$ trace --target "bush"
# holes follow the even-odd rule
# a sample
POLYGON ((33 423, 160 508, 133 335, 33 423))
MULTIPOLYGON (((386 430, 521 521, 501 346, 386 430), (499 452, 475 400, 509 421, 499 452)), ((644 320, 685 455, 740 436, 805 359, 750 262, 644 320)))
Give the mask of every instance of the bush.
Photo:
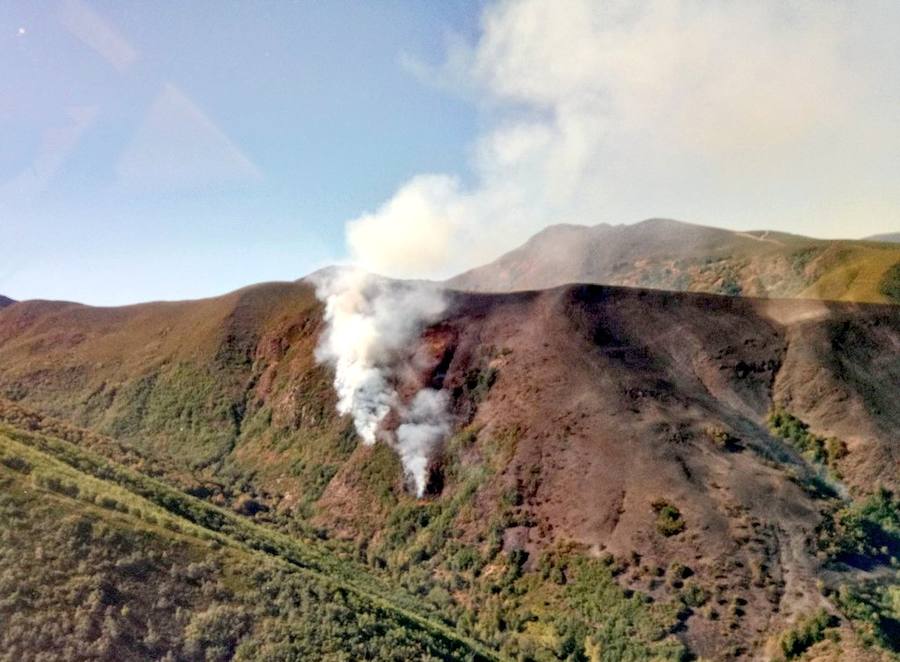
POLYGON ((653 510, 656 514, 656 529, 663 535, 669 537, 682 532, 685 528, 686 524, 678 508, 669 502, 663 499, 658 499, 651 504, 653 510))
POLYGON ((831 556, 839 560, 870 562, 874 560, 888 560, 885 558, 900 552, 900 500, 888 490, 880 488, 871 496, 860 502, 842 507, 826 517, 819 528, 819 546, 831 556))
POLYGON ((687 606, 693 608, 698 608, 703 606, 709 600, 709 593, 696 583, 694 581, 687 583, 680 596, 683 603, 687 606))
POLYGON ((779 643, 782 651, 787 659, 792 659, 800 655, 816 643, 823 640, 827 629, 836 625, 837 619, 822 608, 798 622, 796 626, 782 635, 779 643))
POLYGON ((735 446, 739 440, 722 427, 717 425, 706 427, 705 432, 708 438, 713 445, 721 450, 728 450, 735 446))
POLYGON ((0 458, 0 463, 13 470, 26 474, 30 473, 32 469, 32 465, 26 460, 17 456, 9 456, 0 458))
POLYGON ((809 431, 808 424, 784 410, 777 409, 769 415, 769 427, 774 434, 789 442, 794 447, 813 461, 826 464, 831 467, 835 467, 836 461, 843 458, 849 453, 846 444, 841 440, 833 437, 827 439, 816 435, 809 431))
POLYGON ((849 585, 842 585, 836 595, 836 603, 846 616, 853 620, 862 639, 868 645, 877 645, 900 654, 900 584, 886 585, 882 582, 872 581, 853 586, 849 585))
POLYGON ((879 292, 894 303, 900 304, 900 261, 887 270, 879 285, 879 292))

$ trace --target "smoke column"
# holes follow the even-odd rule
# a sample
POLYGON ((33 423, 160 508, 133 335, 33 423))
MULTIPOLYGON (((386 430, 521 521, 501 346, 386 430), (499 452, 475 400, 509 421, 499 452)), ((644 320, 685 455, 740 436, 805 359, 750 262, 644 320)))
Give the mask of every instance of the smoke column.
POLYGON ((427 485, 427 469, 430 452, 450 433, 450 425, 446 393, 428 388, 419 390, 408 403, 402 402, 395 388, 396 376, 412 363, 418 337, 424 327, 437 319, 447 306, 440 291, 428 284, 394 281, 378 277, 356 269, 340 269, 318 274, 312 278, 318 298, 325 303, 325 328, 316 350, 317 361, 331 365, 335 371, 334 386, 338 397, 337 411, 351 416, 356 430, 365 444, 370 445, 380 439, 394 447, 417 496, 422 496, 427 485), (394 433, 382 428, 383 421, 393 410, 400 422, 394 433))

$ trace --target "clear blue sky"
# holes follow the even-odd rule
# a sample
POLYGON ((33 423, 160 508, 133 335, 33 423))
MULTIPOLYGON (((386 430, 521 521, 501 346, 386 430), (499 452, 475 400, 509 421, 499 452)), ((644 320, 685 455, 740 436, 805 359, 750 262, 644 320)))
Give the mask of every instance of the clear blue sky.
POLYGON ((449 33, 471 34, 477 26, 478 5, 471 2, 286 2, 102 2, 95 0, 32 2, 2 1, 0 11, 0 293, 17 298, 63 298, 98 304, 117 304, 159 298, 185 298, 216 294, 261 280, 294 279, 343 254, 343 222, 389 197, 398 183, 420 171, 459 170, 476 128, 476 112, 462 101, 416 79, 402 63, 404 56, 427 62, 441 60, 449 33))

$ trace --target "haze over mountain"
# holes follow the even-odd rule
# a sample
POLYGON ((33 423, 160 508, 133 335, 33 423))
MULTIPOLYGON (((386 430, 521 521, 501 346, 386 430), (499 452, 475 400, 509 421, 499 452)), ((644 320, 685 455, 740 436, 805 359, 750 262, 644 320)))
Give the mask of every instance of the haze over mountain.
POLYGON ((900 285, 900 247, 863 241, 817 239, 769 231, 739 232, 663 219, 652 219, 632 225, 553 225, 541 231, 523 245, 484 266, 478 267, 448 280, 447 286, 466 290, 499 292, 546 288, 568 283, 594 283, 765 297, 783 297, 900 303, 900 297, 893 294, 900 285))
MULTIPOLYGON (((842 641, 817 643, 819 659, 879 659, 898 623, 883 608, 872 626, 853 607, 890 601, 884 577, 900 548, 890 513, 900 474, 896 432, 900 419, 900 307, 884 305, 746 298, 585 285, 514 294, 448 293, 448 309, 414 341, 415 369, 393 376, 401 400, 427 385, 447 394, 452 434, 430 457, 425 499, 415 499, 395 453, 386 444, 360 445, 349 419, 336 415, 331 371, 313 357, 323 328, 322 309, 309 282, 260 284, 214 299, 108 308, 44 301, 21 302, 0 310, 0 409, 7 424, 0 478, 26 489, 30 480, 67 506, 40 515, 38 531, 48 531, 87 494, 136 490, 192 533, 244 540, 275 563, 322 554, 362 566, 313 566, 326 576, 348 577, 365 610, 378 603, 395 619, 413 609, 426 651, 465 645, 477 655, 564 660, 570 651, 607 650, 601 659, 682 659, 687 652, 713 659, 761 656, 824 608, 833 615, 821 623, 842 641), (76 453, 90 451, 207 501, 188 507, 112 470, 96 470, 76 453), (54 467, 60 461, 94 478, 71 475, 53 483, 47 467, 22 480, 17 456, 29 466, 54 467), (203 510, 218 505, 240 514, 234 522, 203 510), (456 643, 437 644, 443 622, 456 643), (295 548, 265 537, 288 532, 295 548), (81 449, 41 440, 61 436, 81 449), (248 517, 263 529, 244 531, 248 517)), ((806 244, 792 236, 738 237, 656 221, 673 232, 643 251, 653 256, 705 238, 707 251, 806 244)), ((275 636, 238 598, 222 595, 204 606, 245 624, 221 646, 253 651, 275 636)), ((113 648, 130 659, 153 657, 149 623, 100 609, 99 614, 129 634, 113 648)), ((218 641, 207 625, 183 622, 165 636, 187 658, 196 628, 218 641)), ((581 235, 586 229, 563 227, 546 232, 581 235)), ((106 522, 104 510, 89 507, 95 522, 106 522)), ((143 530, 137 520, 114 526, 143 530)), ((8 641, 29 641, 13 629, 8 641)), ((3 612, 22 619, 20 607, 3 612)))
POLYGON ((874 235, 867 238, 868 240, 897 243, 900 242, 900 232, 895 233, 890 233, 874 235))

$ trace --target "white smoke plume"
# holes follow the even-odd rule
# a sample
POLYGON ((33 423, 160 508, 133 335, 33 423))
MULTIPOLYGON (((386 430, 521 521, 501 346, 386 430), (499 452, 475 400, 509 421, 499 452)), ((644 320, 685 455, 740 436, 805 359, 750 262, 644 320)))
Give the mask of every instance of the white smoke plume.
POLYGON ((334 385, 338 398, 337 411, 352 417, 356 429, 365 444, 370 445, 381 439, 395 448, 418 497, 422 496, 427 486, 427 470, 430 454, 451 430, 446 393, 427 388, 419 390, 407 404, 403 402, 396 388, 396 377, 414 365, 419 334, 426 325, 437 320, 447 305, 440 290, 425 283, 395 281, 381 278, 357 269, 340 269, 317 274, 313 278, 318 298, 326 304, 324 318, 327 326, 317 346, 316 360, 333 366, 335 372, 334 385), (395 432, 384 429, 383 422, 392 411, 400 422, 395 432))
POLYGON ((399 183, 392 196, 355 217, 346 225, 346 237, 355 265, 393 277, 446 278, 496 258, 550 223, 625 223, 660 216, 742 230, 769 228, 815 236, 845 237, 895 231, 900 213, 900 114, 897 110, 900 93, 900 4, 894 0, 810 2, 806 0, 759 0, 752 2, 701 2, 690 0, 500 0, 484 3, 479 32, 450 41, 445 59, 432 66, 407 58, 406 63, 424 81, 469 101, 480 119, 467 162, 448 172, 425 170, 399 183))

